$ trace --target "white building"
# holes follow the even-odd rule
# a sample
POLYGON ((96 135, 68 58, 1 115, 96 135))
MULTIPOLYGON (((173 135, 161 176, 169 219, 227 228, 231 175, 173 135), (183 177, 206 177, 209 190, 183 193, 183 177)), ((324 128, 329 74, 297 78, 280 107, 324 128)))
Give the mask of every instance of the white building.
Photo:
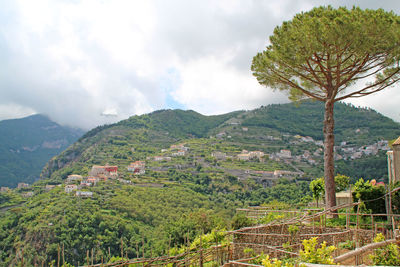
POLYGON ((216 152, 212 152, 211 156, 217 159, 218 160, 225 160, 226 158, 226 153, 221 152, 217 151, 216 152))
POLYGON ((277 153, 277 155, 278 157, 283 158, 290 159, 292 157, 291 152, 290 150, 283 149, 281 150, 279 151, 281 152, 277 153))
POLYGON ((81 197, 91 197, 93 196, 93 192, 87 191, 76 191, 76 194, 74 195, 81 197))
POLYGON ((78 186, 74 184, 72 185, 66 185, 65 187, 65 191, 66 193, 70 193, 73 192, 73 191, 78 189, 78 186))

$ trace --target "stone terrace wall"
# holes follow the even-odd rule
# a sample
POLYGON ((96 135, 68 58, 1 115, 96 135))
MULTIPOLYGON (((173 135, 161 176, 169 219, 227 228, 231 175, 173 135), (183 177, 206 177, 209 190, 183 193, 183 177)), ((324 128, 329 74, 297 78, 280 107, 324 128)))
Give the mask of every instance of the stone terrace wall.
MULTIPOLYGON (((337 245, 337 243, 355 239, 355 229, 348 230, 337 228, 320 228, 301 225, 297 233, 291 236, 288 231, 290 224, 283 224, 279 225, 267 225, 255 227, 243 228, 233 233, 233 258, 238 259, 250 256, 243 253, 244 248, 252 248, 256 254, 264 253, 276 257, 288 256, 288 254, 273 248, 282 249, 282 244, 287 243, 294 244, 292 249, 295 253, 300 249, 302 240, 317 237, 319 243, 326 241, 328 245, 337 245)), ((358 230, 358 238, 360 245, 371 243, 374 236, 374 232, 369 230, 358 230)))

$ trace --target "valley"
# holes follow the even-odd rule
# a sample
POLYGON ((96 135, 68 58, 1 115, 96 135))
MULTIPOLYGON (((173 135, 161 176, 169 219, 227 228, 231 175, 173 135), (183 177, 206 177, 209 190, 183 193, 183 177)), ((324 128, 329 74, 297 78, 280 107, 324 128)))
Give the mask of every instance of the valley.
MULTIPOLYGON (((88 251, 94 251, 95 262, 120 255, 121 243, 127 258, 134 258, 140 255, 147 257, 167 254, 170 248, 183 246, 188 238, 191 242, 202 233, 208 233, 213 229, 225 230, 232 229, 237 224, 236 209, 268 203, 305 204, 313 200, 308 181, 322 176, 322 153, 320 120, 321 104, 313 102, 306 102, 297 107, 292 104, 273 105, 250 111, 239 111, 217 116, 205 116, 192 111, 164 110, 130 118, 115 124, 100 126, 86 133, 76 142, 48 162, 42 171, 40 180, 26 187, 2 191, 0 222, 0 263, 7 265, 19 262, 23 250, 26 262, 30 264, 55 261, 62 246, 65 260, 74 265, 84 264, 88 251), (112 173, 103 173, 100 168, 107 169, 112 173)), ((341 117, 337 117, 337 158, 338 170, 349 170, 346 174, 354 181, 361 177, 353 166, 378 162, 374 179, 385 182, 387 178, 386 152, 390 141, 400 135, 400 125, 372 110, 362 109, 339 103, 337 109, 341 117), (357 152, 360 157, 351 157, 357 152)))

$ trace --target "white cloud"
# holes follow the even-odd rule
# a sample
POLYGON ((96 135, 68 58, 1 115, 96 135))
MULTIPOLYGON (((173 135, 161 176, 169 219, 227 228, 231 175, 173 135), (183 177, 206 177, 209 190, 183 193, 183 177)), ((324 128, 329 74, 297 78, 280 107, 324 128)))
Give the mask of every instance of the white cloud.
POLYGON ((36 112, 35 110, 25 107, 15 104, 8 104, 6 105, 0 105, 0 120, 2 120, 12 118, 20 118, 35 114, 36 112), (18 114, 17 115, 17 116, 14 115, 18 114))
POLYGON ((182 64, 177 68, 182 75, 181 85, 173 94, 178 101, 204 114, 212 114, 228 112, 234 110, 255 108, 268 102, 282 102, 286 100, 286 97, 278 93, 274 93, 270 90, 259 85, 257 81, 252 77, 250 71, 244 72, 238 70, 233 66, 229 64, 233 55, 227 55, 221 55, 217 58, 213 56, 203 58, 182 64))
MULTIPOLYGON (((156 109, 180 106, 208 114, 220 113, 241 109, 248 109, 267 104, 287 101, 285 96, 260 86, 250 72, 250 65, 253 56, 264 48, 274 27, 291 18, 295 14, 321 4, 347 5, 351 7, 357 1, 302 1, 286 0, 278 2, 241 0, 204 1, 192 0, 185 1, 169 0, 136 1, 122 0, 105 1, 93 0, 39 0, 35 1, 21 0, 0 1, 0 118, 18 117, 35 112, 43 113, 60 123, 88 128, 126 118, 131 115, 149 112, 156 109), (100 115, 111 111, 118 116, 107 117, 100 115)), ((375 107, 380 111, 390 113, 389 108, 393 109, 398 102, 392 93, 390 101, 383 97, 361 99, 365 105, 375 107)), ((362 1, 365 7, 381 7, 400 10, 399 4, 389 1, 377 4, 373 1, 362 1)))

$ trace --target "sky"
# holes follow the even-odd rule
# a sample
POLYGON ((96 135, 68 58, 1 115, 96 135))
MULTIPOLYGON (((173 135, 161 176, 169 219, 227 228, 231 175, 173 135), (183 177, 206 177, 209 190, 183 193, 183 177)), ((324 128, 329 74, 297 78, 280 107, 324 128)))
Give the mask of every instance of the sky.
MULTIPOLYGON (((258 0, 140 0, 0 0, 0 120, 18 118, 37 113, 45 114, 60 124, 86 129, 161 109, 177 108, 194 110, 205 115, 226 113, 234 110, 253 109, 264 105, 289 102, 286 95, 259 85, 250 70, 252 58, 266 47, 275 27, 292 18, 295 14, 321 5, 346 6, 350 8, 354 5, 364 8, 380 8, 400 14, 400 1, 364 1, 258 0)), ((357 106, 370 107, 399 122, 400 85, 399 85, 373 95, 349 101, 357 106)))

